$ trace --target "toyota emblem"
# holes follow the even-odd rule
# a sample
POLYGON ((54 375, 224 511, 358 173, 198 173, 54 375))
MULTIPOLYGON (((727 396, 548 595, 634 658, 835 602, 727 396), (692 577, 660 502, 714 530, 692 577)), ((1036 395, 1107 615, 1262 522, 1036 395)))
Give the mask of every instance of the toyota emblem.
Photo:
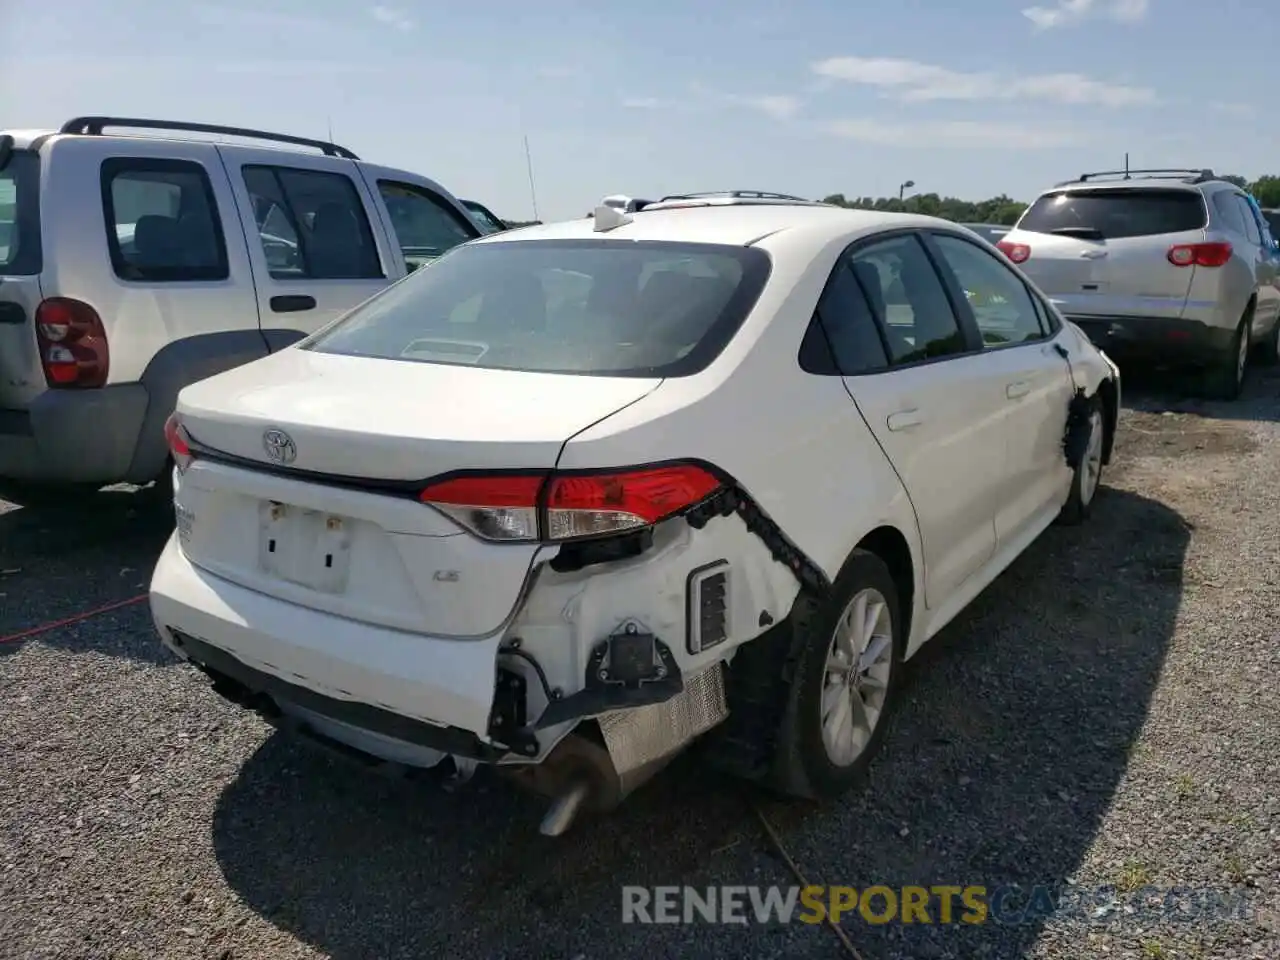
POLYGON ((286 464, 292 463, 296 458, 297 451, 293 439, 281 429, 272 428, 265 431, 263 435, 263 445, 269 459, 277 463, 286 464))

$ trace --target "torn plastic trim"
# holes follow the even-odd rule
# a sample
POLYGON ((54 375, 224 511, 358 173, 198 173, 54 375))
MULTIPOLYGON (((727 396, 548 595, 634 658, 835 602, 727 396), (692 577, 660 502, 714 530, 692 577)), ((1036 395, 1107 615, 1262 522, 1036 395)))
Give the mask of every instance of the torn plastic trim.
POLYGON ((724 488, 683 513, 686 520, 694 529, 700 529, 716 516, 727 517, 736 513, 750 532, 761 540, 775 561, 786 567, 796 578, 802 587, 818 594, 824 594, 830 589, 831 583, 825 572, 798 547, 736 481, 719 471, 719 476, 725 484, 724 488))
MULTIPOLYGON (((673 512, 658 522, 663 523, 682 517, 695 529, 701 529, 716 516, 727 517, 736 513, 750 532, 762 541, 775 561, 788 568, 803 587, 820 594, 830 589, 830 581, 825 572, 794 543, 734 478, 714 463, 695 457, 684 457, 632 464, 625 469, 640 470, 682 465, 700 468, 719 480, 721 487, 700 501, 673 512)), ((597 543, 642 534, 644 530, 629 530, 549 543, 543 545, 564 547, 578 543, 597 543)), ((643 553, 650 545, 643 541, 638 548, 616 557, 603 556, 585 563, 566 560, 562 569, 572 570, 598 563, 643 553)), ((614 467, 567 469, 563 473, 581 476, 612 473, 619 469, 614 467)), ((550 560, 553 569, 561 569, 556 563, 558 555, 550 560)))
POLYGON ((1069 402, 1063 440, 1064 457, 1068 467, 1075 471, 1083 461, 1088 446, 1091 427, 1091 415, 1095 397, 1087 396, 1084 388, 1078 386, 1069 402))

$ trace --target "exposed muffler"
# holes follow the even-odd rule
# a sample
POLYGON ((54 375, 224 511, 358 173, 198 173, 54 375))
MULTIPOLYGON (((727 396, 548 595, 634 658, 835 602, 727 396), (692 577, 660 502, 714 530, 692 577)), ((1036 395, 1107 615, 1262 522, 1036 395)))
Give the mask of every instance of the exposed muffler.
POLYGON ((535 793, 554 799, 539 828, 542 835, 559 836, 567 832, 583 809, 604 813, 617 807, 623 800, 660 771, 698 737, 722 721, 728 716, 721 663, 686 681, 684 691, 664 703, 602 714, 563 738, 541 763, 503 766, 499 770, 535 793))

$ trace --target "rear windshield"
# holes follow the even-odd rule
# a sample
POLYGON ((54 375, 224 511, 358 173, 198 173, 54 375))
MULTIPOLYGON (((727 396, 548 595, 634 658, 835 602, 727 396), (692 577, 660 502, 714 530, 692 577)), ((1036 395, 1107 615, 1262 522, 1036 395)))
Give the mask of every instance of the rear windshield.
POLYGON ((318 352, 423 362, 472 365, 484 368, 605 376, 684 377, 702 369, 721 353, 755 303, 770 273, 770 259, 763 250, 739 246, 603 240, 538 240, 465 244, 452 250, 301 344, 318 352))
POLYGON ((39 156, 31 151, 14 151, 0 175, 0 275, 33 275, 40 273, 41 261, 38 208, 39 156))
POLYGON ((1110 189, 1097 191, 1079 190, 1044 195, 1036 200, 1019 221, 1017 229, 1037 232, 1071 234, 1098 239, 1115 239, 1175 233, 1203 229, 1207 223, 1206 209, 1199 193, 1194 191, 1149 189, 1137 190, 1110 189))

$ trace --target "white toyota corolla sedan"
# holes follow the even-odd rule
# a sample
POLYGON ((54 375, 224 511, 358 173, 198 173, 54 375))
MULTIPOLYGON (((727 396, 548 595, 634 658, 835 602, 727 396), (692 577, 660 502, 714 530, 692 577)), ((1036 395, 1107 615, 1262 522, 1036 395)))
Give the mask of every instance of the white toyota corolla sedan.
POLYGON ((1086 519, 1112 451, 1120 394, 1119 370, 998 251, 962 226, 927 217, 858 211, 778 197, 719 195, 599 208, 588 218, 491 235, 458 247, 291 348, 185 388, 167 428, 175 468, 176 527, 151 580, 151 609, 164 643, 211 677, 218 692, 284 726, 363 759, 466 776, 488 763, 554 799, 542 830, 561 833, 581 807, 608 809, 695 739, 722 768, 803 797, 835 796, 864 772, 895 702, 902 665, 1053 522, 1086 519))

